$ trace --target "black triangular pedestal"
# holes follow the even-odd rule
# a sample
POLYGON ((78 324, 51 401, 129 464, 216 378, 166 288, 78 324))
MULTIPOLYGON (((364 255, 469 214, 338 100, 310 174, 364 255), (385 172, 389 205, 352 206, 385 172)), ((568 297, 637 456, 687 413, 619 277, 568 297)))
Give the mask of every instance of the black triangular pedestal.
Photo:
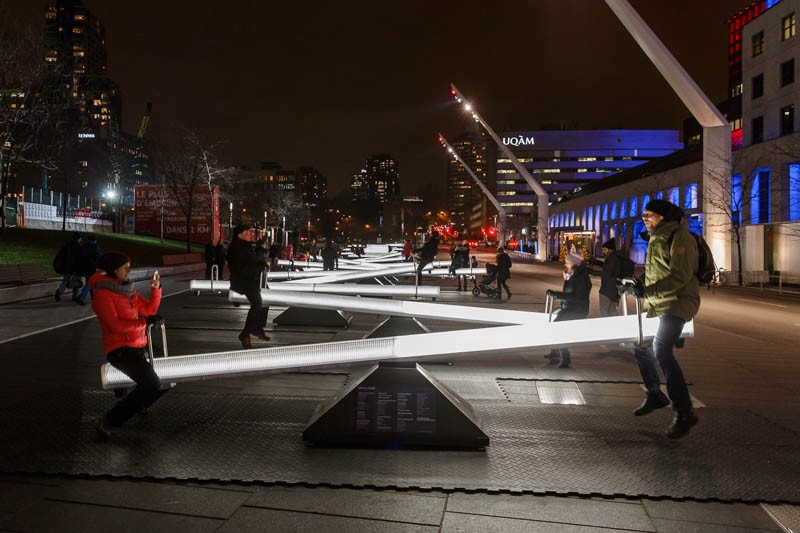
POLYGON ((364 338, 380 338, 387 337, 408 335, 426 333, 430 333, 430 330, 421 323, 415 317, 405 317, 391 316, 382 322, 367 334, 364 338))
POLYGON ((352 375, 347 385, 339 392, 318 406, 303 434, 303 439, 308 442, 323 445, 390 446, 427 446, 453 448, 482 448, 489 445, 489 437, 482 431, 480 418, 469 403, 434 377, 419 365, 398 366, 383 364, 370 367, 360 374, 352 375))
POLYGON ((348 328, 353 316, 339 310, 289 307, 273 319, 273 323, 277 325, 304 326, 347 327, 348 328))

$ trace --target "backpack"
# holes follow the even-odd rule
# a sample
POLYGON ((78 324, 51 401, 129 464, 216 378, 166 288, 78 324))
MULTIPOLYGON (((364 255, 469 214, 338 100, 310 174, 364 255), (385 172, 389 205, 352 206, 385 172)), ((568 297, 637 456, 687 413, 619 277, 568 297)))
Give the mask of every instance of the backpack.
MULTIPOLYGON (((696 242, 698 253, 698 263, 695 275, 701 284, 707 285, 713 280, 717 267, 711 250, 704 238, 693 232, 689 232, 696 242)), ((667 246, 671 247, 674 231, 667 242, 667 246)))
POLYGON ((620 278, 632 278, 634 275, 635 262, 628 257, 628 256, 621 253, 617 253, 619 259, 620 265, 620 278))

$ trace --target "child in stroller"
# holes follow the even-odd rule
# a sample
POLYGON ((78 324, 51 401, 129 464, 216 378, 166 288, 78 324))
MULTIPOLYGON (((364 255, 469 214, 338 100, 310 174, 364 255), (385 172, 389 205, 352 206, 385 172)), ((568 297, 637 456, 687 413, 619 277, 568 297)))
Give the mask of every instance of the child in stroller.
POLYGON ((497 266, 492 263, 487 263, 485 267, 487 274, 482 276, 482 280, 473 287, 472 294, 477 297, 482 293, 486 294, 489 298, 496 298, 498 294, 497 279, 497 266))

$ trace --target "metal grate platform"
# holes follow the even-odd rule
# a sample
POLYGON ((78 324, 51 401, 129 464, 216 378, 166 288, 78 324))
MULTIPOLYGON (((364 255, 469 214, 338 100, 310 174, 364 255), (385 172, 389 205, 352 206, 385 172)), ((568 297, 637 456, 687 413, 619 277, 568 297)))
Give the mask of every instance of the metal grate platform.
POLYGON ((595 406, 522 405, 501 401, 472 401, 492 441, 486 452, 323 448, 306 447, 299 437, 318 401, 286 396, 181 392, 178 387, 164 397, 147 417, 138 417, 114 433, 109 443, 98 442, 93 431, 96 418, 114 402, 112 394, 94 391, 40 398, 32 408, 22 404, 0 411, 8 437, 0 440, 0 470, 7 472, 34 472, 166 478, 296 483, 397 488, 425 488, 570 493, 800 503, 800 450, 796 445, 796 435, 745 410, 704 408, 700 423, 688 438, 675 442, 662 436, 671 416, 666 410, 646 417, 632 417, 628 408, 595 406))

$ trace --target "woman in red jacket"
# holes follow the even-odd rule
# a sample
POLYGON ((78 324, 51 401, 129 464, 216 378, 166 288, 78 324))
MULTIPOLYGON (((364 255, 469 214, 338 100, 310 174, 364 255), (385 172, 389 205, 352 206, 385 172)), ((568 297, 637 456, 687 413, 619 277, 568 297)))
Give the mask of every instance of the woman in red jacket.
POLYGON ((146 328, 148 324, 160 324, 164 320, 156 314, 161 300, 161 287, 158 273, 152 278, 150 301, 136 292, 134 285, 128 278, 131 270, 130 260, 124 253, 110 252, 101 256, 97 263, 99 269, 106 273, 96 272, 88 281, 94 292, 92 306, 101 325, 103 349, 110 364, 130 377, 137 385, 131 392, 121 399, 98 422, 96 429, 102 437, 107 438, 111 435, 111 429, 122 425, 137 412, 143 412, 162 395, 159 378, 145 357, 145 349, 147 345, 146 328))

